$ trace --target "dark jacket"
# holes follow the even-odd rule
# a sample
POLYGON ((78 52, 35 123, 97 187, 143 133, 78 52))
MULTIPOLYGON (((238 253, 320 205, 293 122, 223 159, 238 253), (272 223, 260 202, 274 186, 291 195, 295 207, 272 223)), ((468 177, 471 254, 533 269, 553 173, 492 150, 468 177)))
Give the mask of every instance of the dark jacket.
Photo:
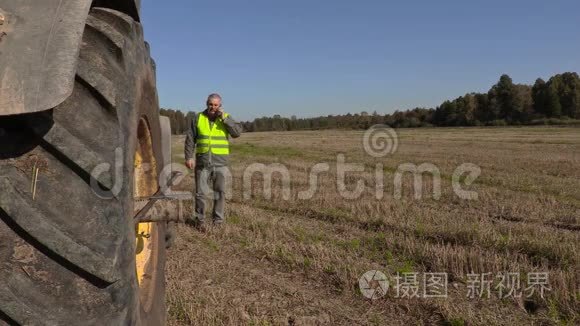
MULTIPOLYGON (((185 143, 185 160, 192 159, 195 152, 197 137, 197 128, 198 114, 203 114, 207 116, 207 109, 200 113, 194 114, 190 125, 187 132, 185 143)), ((228 164, 228 155, 216 155, 211 153, 211 151, 206 153, 196 155, 196 166, 202 167, 215 166, 224 166, 228 164)), ((228 139, 232 138, 236 138, 240 136, 242 129, 239 123, 237 123, 229 114, 223 121, 228 134, 228 139)), ((220 117, 215 119, 221 119, 220 117)))

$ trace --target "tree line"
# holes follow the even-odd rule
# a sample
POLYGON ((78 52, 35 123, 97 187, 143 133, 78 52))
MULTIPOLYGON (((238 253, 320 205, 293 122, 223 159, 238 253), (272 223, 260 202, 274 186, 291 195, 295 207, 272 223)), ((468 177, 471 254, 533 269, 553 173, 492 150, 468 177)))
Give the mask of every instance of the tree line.
POLYGON ((502 75, 497 83, 486 93, 469 93, 452 100, 445 101, 436 108, 418 108, 402 111, 396 111, 390 114, 369 113, 365 111, 356 114, 330 115, 311 118, 282 117, 278 115, 258 118, 251 121, 243 122, 244 131, 274 131, 330 129, 338 128, 351 129, 366 129, 375 124, 387 124, 395 128, 445 126, 493 126, 535 124, 580 124, 580 77, 573 71, 553 76, 547 82, 539 77, 533 86, 521 84, 514 84, 511 78, 506 74, 502 75))
MULTIPOLYGON (((452 100, 448 100, 435 108, 418 108, 386 114, 362 112, 353 114, 331 115, 310 118, 284 117, 277 115, 241 122, 245 131, 281 131, 331 129, 366 129, 375 124, 386 124, 396 128, 446 126, 495 126, 533 124, 580 124, 580 78, 576 72, 568 72, 551 77, 547 82, 539 77, 533 85, 515 84, 507 74, 502 75, 497 83, 486 93, 469 93, 452 100)), ((193 112, 184 113, 178 110, 168 109, 161 109, 161 114, 170 118, 173 134, 182 134, 186 132, 193 112)))
POLYGON ((160 113, 161 116, 165 116, 169 118, 172 132, 172 134, 177 135, 184 134, 189 127, 189 123, 194 113, 192 112, 187 112, 185 115, 182 111, 178 110, 161 108, 160 113))

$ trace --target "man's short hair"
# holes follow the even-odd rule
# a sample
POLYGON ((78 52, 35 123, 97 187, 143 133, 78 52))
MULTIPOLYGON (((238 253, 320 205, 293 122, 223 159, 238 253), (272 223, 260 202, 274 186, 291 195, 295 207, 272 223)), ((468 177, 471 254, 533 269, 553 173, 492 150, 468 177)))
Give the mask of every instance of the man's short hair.
POLYGON ((210 100, 215 99, 219 99, 220 101, 222 100, 221 96, 217 93, 213 93, 209 95, 207 99, 206 103, 209 104, 210 100))

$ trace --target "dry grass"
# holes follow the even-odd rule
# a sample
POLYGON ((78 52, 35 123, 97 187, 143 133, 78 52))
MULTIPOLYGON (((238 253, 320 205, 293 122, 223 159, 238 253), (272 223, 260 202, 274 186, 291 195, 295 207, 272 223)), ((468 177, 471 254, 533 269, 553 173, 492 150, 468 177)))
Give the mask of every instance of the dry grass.
MULTIPOLYGON (((268 133, 247 133, 235 141, 232 152, 233 193, 228 205, 228 223, 224 229, 201 234, 185 226, 179 226, 177 241, 168 258, 168 293, 169 321, 170 325, 199 324, 419 324, 475 325, 532 324, 575 324, 579 322, 580 200, 580 128, 525 127, 521 128, 455 128, 399 130, 399 150, 388 158, 376 159, 364 153, 361 131, 340 131, 268 133), (393 283, 397 272, 447 272, 450 279, 448 298, 397 298, 392 288, 379 300, 369 301, 360 294, 357 280, 365 271, 373 269, 384 271, 393 283), (520 272, 525 287, 528 272, 549 272, 550 290, 543 299, 538 297, 499 300, 492 287, 491 299, 467 299, 467 273, 502 272, 520 272), (403 178, 403 199, 393 198, 393 177, 398 165, 407 162, 418 164, 427 162, 438 166, 442 176, 441 199, 413 199, 412 178, 403 178), (252 179, 253 198, 245 200, 242 195, 242 176, 245 168, 255 162, 285 164, 291 175, 291 200, 282 199, 280 178, 274 178, 272 199, 264 199, 259 176, 252 179), (347 176, 347 189, 353 189, 358 178, 365 180, 365 191, 359 199, 345 199, 339 195, 336 184, 336 156, 343 152, 348 163, 363 163, 365 171, 347 176), (482 168, 481 176, 468 189, 478 191, 478 201, 461 200, 452 192, 451 179, 454 169, 462 163, 474 163, 482 168), (308 174, 314 163, 330 164, 330 171, 320 175, 318 191, 311 200, 299 200, 296 194, 308 188, 308 174), (384 197, 376 200, 374 168, 377 163, 383 163, 384 197)), ((174 137, 174 161, 182 162, 183 137, 174 137)), ((178 188, 192 190, 193 181, 190 174, 178 188)), ((423 193, 429 194, 432 184, 426 181, 423 193)))

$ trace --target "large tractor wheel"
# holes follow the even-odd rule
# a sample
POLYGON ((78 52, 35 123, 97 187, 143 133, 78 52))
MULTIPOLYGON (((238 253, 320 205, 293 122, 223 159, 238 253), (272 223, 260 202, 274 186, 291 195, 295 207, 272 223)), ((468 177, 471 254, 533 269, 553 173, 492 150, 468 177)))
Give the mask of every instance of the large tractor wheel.
POLYGON ((37 325, 163 325, 166 316, 164 275, 166 223, 134 223, 133 217, 138 209, 134 199, 153 195, 158 189, 158 177, 163 166, 160 119, 156 90, 154 65, 143 37, 141 25, 123 13, 103 8, 92 8, 83 35, 74 90, 66 101, 49 111, 24 115, 0 117, 0 324, 37 325))

